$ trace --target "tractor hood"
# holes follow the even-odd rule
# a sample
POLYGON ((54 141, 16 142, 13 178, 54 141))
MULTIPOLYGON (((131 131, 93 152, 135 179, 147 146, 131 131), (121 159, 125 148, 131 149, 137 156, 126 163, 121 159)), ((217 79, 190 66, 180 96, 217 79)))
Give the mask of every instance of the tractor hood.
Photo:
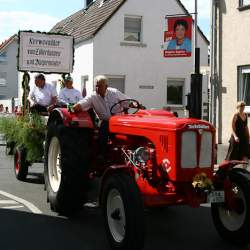
POLYGON ((118 115, 111 117, 109 125, 110 132, 115 133, 126 133, 132 129, 156 130, 160 130, 169 131, 185 129, 190 130, 196 129, 215 130, 213 126, 209 123, 205 121, 191 118, 179 118, 175 117, 172 113, 162 110, 141 110, 134 114, 122 115, 118 115))

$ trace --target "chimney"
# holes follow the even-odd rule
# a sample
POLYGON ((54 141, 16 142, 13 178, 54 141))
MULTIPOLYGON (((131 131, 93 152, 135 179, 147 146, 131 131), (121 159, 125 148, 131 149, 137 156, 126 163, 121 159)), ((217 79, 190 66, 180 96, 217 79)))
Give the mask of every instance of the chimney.
POLYGON ((93 0, 84 0, 85 6, 83 7, 87 8, 90 4, 93 4, 91 3, 95 1, 93 0))

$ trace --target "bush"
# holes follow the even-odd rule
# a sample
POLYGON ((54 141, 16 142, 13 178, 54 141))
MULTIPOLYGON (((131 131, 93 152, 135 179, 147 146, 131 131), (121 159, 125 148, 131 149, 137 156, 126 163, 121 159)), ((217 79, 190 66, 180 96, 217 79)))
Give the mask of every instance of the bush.
POLYGON ((45 139, 45 123, 42 117, 36 114, 33 114, 29 116, 19 117, 0 117, 0 132, 4 134, 4 139, 8 142, 14 141, 17 147, 22 145, 26 148, 27 152, 27 161, 31 162, 31 163, 42 159, 44 151, 43 147, 43 143, 45 139))

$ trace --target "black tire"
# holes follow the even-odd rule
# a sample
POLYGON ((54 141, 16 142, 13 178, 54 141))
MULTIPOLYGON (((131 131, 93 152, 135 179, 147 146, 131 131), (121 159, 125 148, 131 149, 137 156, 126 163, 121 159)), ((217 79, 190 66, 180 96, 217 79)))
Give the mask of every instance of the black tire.
POLYGON ((139 190, 135 182, 129 175, 122 173, 118 173, 110 176, 106 179, 103 185, 102 194, 102 198, 101 202, 103 214, 105 222, 105 226, 106 232, 108 238, 112 249, 115 250, 139 250, 143 248, 144 242, 144 212, 143 203, 140 194, 139 190), (120 210, 118 203, 111 203, 116 199, 123 202, 119 202, 122 208, 120 210), (119 232, 122 226, 124 231, 119 232), (119 207, 115 208, 116 204, 119 207), (117 224, 116 221, 120 221, 117 224))
POLYGON ((88 185, 88 176, 90 165, 90 138, 91 132, 89 129, 75 128, 70 128, 66 127, 62 124, 57 124, 53 122, 49 124, 46 140, 45 149, 45 157, 44 170, 45 184, 47 192, 47 199, 50 204, 52 210, 66 216, 72 216, 81 209, 86 201, 86 197, 88 185), (53 149, 53 143, 57 143, 58 147, 60 147, 60 159, 58 164, 61 172, 60 175, 61 177, 59 183, 55 182, 60 186, 53 186, 53 177, 52 160, 49 160, 49 157, 53 157, 52 151, 53 149))
POLYGON ((17 179, 23 181, 26 179, 28 172, 29 163, 26 160, 26 152, 25 148, 21 147, 16 147, 14 150, 14 173, 17 179))
POLYGON ((230 209, 226 208, 224 204, 212 203, 211 207, 212 217, 216 228, 218 232, 222 239, 233 244, 242 246, 250 243, 250 236, 249 232, 250 228, 250 173, 243 169, 234 169, 229 172, 229 177, 232 184, 233 195, 235 196, 235 205, 230 209))

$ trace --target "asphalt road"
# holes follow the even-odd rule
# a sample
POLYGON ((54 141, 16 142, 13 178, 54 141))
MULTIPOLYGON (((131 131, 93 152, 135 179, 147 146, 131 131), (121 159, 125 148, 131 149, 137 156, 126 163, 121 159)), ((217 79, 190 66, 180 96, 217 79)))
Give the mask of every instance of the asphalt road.
MULTIPOLYGON (((17 181, 14 176, 13 167, 13 160, 11 156, 6 156, 4 147, 0 145, 0 249, 3 250, 70 250, 108 250, 109 246, 105 234, 104 225, 100 209, 96 208, 83 208, 81 214, 72 219, 61 217, 50 211, 50 208, 46 201, 46 192, 44 191, 43 176, 43 168, 42 164, 36 164, 31 168, 26 182, 17 181)), ((213 249, 224 250, 231 250, 244 249, 229 245, 222 241, 218 235, 213 225, 209 207, 203 207, 196 209, 185 207, 174 207, 150 210, 145 211, 146 232, 145 245, 145 250, 181 250, 186 249, 201 250, 209 250, 213 249)))

